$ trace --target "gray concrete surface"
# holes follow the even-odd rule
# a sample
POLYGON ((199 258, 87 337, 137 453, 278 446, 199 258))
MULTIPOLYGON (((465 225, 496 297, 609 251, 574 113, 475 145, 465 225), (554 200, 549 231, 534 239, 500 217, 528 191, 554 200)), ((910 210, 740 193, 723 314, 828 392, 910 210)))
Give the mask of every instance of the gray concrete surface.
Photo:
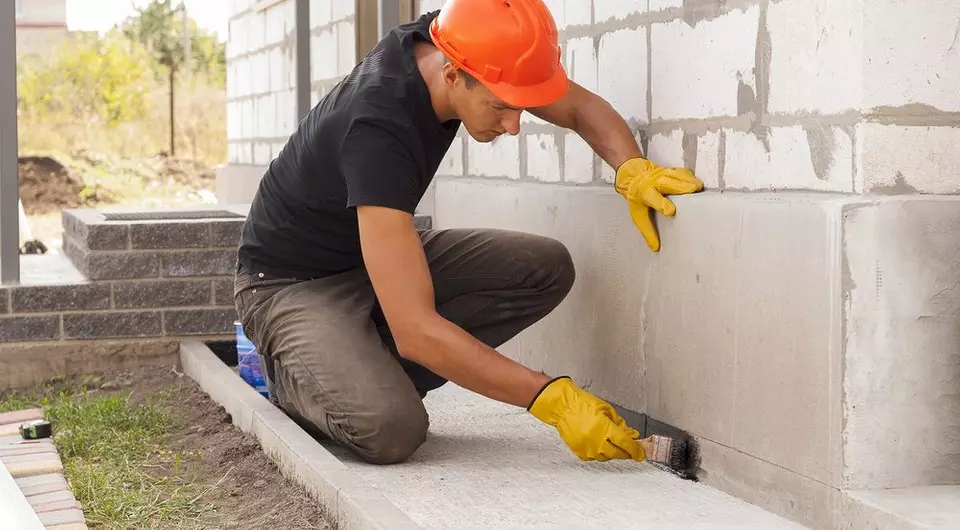
POLYGON ((642 528, 651 530, 680 529, 772 529, 804 528, 713 488, 677 478, 650 465, 633 462, 584 463, 575 459, 550 426, 545 426, 522 409, 492 401, 450 384, 427 396, 426 403, 432 422, 426 443, 406 463, 390 466, 375 466, 364 463, 330 441, 323 444, 355 472, 376 488, 421 526, 428 529, 469 529, 642 528))
POLYGON ((887 490, 845 491, 844 505, 845 519, 842 529, 847 530, 854 530, 866 528, 878 528, 886 530, 943 530, 960 528, 960 486, 935 486, 887 490))

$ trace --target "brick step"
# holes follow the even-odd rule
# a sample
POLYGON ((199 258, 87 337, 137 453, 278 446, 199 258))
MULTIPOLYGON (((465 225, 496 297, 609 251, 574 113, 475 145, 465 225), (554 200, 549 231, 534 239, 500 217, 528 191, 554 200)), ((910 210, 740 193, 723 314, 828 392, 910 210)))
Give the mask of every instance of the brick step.
MULTIPOLYGON (((247 205, 207 205, 188 208, 104 211, 88 209, 70 209, 63 212, 64 252, 79 271, 90 280, 232 276, 235 267, 236 251, 247 210, 247 205)), ((415 224, 418 229, 429 229, 433 225, 430 216, 416 215, 415 224)))

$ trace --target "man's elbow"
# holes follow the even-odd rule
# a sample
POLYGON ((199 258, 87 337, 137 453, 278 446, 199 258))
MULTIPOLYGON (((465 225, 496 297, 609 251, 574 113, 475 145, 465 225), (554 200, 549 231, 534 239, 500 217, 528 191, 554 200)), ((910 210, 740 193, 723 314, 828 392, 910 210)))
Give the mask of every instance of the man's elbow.
POLYGON ((404 359, 422 364, 430 356, 432 351, 436 351, 438 325, 435 318, 426 317, 407 319, 400 323, 391 325, 391 332, 399 355, 404 359))

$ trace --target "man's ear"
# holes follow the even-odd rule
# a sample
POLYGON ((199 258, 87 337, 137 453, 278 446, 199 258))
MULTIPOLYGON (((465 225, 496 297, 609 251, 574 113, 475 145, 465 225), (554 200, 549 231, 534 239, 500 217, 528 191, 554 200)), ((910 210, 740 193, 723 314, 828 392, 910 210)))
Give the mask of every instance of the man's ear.
POLYGON ((455 65, 449 62, 443 65, 442 71, 443 79, 448 87, 453 88, 458 82, 462 82, 463 80, 461 73, 455 65))

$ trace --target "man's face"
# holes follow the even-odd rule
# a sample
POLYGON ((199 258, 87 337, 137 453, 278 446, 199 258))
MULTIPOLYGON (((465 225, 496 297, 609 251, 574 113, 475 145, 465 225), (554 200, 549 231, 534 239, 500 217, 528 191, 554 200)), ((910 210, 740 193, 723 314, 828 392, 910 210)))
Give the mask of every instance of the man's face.
POLYGON ((520 123, 520 116, 524 109, 510 106, 492 94, 486 87, 479 83, 469 87, 462 80, 455 85, 453 92, 453 99, 458 116, 468 133, 476 140, 483 143, 490 142, 505 133, 515 135, 519 133, 520 123))

